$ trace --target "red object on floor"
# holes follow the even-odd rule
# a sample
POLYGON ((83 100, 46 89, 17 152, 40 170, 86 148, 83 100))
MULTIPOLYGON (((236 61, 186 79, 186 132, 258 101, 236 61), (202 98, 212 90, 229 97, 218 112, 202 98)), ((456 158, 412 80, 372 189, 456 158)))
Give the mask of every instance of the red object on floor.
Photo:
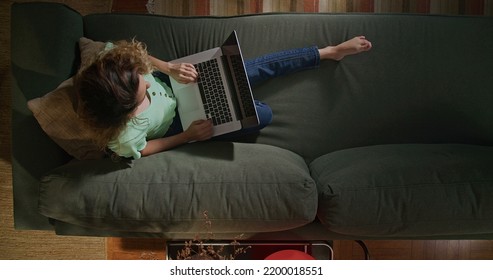
POLYGON ((296 250, 283 250, 276 252, 266 257, 265 260, 316 260, 312 256, 303 252, 296 250))

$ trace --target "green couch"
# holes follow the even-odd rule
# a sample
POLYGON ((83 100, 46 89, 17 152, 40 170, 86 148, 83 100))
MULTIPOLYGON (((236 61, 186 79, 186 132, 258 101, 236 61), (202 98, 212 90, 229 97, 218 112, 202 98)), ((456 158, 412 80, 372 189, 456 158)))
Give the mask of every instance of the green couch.
POLYGON ((98 14, 83 16, 63 5, 48 3, 12 4, 12 153, 15 225, 17 229, 55 230, 60 235, 187 238, 204 231, 204 224, 211 223, 215 238, 232 238, 240 234, 249 239, 322 240, 336 239, 493 238, 493 18, 479 17, 370 14, 268 14, 231 17, 207 17, 181 18, 150 15, 98 14), (237 31, 246 59, 286 48, 334 45, 358 35, 365 35, 374 45, 370 52, 349 57, 340 62, 323 62, 320 68, 269 81, 254 89, 254 97, 269 104, 274 112, 273 123, 256 135, 233 141, 211 141, 191 144, 141 159, 115 162, 108 158, 78 160, 69 155, 38 123, 27 103, 50 92, 76 72, 81 62, 78 39, 85 37, 97 42, 135 38, 146 43, 151 54, 165 60, 170 60, 219 45, 233 29, 237 31))

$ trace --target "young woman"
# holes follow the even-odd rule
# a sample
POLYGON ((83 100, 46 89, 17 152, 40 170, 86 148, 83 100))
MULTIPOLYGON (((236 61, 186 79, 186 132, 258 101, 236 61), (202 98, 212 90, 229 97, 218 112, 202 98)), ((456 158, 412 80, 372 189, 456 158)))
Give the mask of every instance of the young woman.
MULTIPOLYGON (((95 141, 102 149, 108 148, 117 155, 135 159, 170 149, 192 141, 202 141, 210 139, 212 135, 212 123, 208 120, 198 120, 192 123, 189 128, 183 131, 176 113, 176 102, 172 91, 165 81, 169 75, 181 83, 192 83, 196 81, 198 73, 192 64, 173 64, 153 57, 148 54, 143 43, 135 41, 122 41, 114 44, 108 43, 105 50, 99 54, 91 64, 77 74, 75 82, 78 99, 78 114, 94 133, 95 141)), ((321 60, 329 59, 339 61, 346 56, 370 50, 373 45, 363 36, 359 36, 335 46, 329 46, 320 49, 316 47, 295 49, 268 54, 252 60, 245 61, 246 70, 252 87, 268 79, 304 70, 318 67, 321 60)), ((256 100, 257 110, 259 114, 260 124, 253 130, 260 130, 272 121, 272 110, 265 104, 256 100)))

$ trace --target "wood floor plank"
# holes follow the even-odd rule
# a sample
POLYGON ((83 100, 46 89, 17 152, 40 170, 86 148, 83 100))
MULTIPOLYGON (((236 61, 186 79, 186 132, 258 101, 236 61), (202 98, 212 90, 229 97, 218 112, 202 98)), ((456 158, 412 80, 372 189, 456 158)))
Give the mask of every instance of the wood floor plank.
MULTIPOLYGON (((487 240, 377 240, 365 241, 373 259, 378 260, 466 260, 470 259, 477 260, 493 260, 493 241, 487 240)), ((166 241, 161 239, 133 238, 107 238, 107 259, 116 260, 165 259, 165 251, 166 241)), ((334 253, 334 259, 339 260, 363 260, 365 257, 364 252, 360 246, 354 241, 350 240, 335 240, 333 245, 334 253)))

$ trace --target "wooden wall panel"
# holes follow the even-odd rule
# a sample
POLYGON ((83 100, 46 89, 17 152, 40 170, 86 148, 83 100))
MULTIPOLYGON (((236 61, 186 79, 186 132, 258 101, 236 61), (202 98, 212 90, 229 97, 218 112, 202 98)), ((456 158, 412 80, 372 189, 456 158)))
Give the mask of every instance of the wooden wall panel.
POLYGON ((327 12, 334 13, 357 12, 366 13, 370 12, 381 13, 409 13, 432 14, 461 15, 480 15, 493 16, 493 0, 146 0, 114 0, 114 12, 127 11, 125 5, 131 6, 139 12, 142 12, 147 3, 150 13, 178 16, 198 16, 202 15, 225 16, 230 16, 244 14, 276 12, 327 12), (137 10, 136 5, 140 5, 137 10))

